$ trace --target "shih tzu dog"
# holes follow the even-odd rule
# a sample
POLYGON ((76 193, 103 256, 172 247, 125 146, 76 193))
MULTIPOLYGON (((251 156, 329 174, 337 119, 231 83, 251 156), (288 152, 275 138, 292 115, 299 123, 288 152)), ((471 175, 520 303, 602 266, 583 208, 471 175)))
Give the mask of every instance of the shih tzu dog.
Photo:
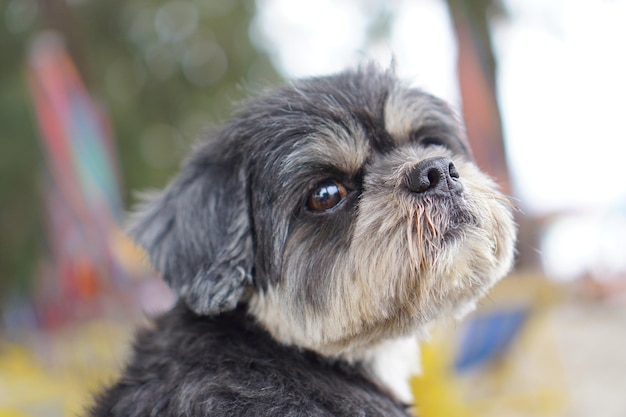
POLYGON ((407 416, 411 394, 401 374, 396 380, 384 369, 408 346, 439 318, 464 315, 511 268, 516 233, 509 201, 473 162, 460 122, 445 102, 399 82, 391 70, 381 70, 371 65, 330 76, 300 80, 249 101, 223 129, 204 140, 167 188, 137 212, 129 232, 178 296, 177 305, 137 336, 131 360, 118 382, 97 397, 91 416, 407 416))

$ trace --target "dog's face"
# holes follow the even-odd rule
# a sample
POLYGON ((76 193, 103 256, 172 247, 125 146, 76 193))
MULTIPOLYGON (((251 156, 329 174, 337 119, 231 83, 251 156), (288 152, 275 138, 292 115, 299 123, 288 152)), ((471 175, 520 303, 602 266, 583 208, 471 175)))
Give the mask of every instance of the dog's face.
POLYGON ((387 339, 419 331, 439 317, 464 314, 512 266, 515 232, 510 205, 493 182, 474 165, 463 137, 463 128, 445 103, 425 93, 405 87, 390 73, 368 67, 334 76, 300 81, 251 101, 225 128, 201 145, 166 190, 137 213, 131 232, 178 295, 197 313, 211 315, 232 309, 240 302, 247 302, 250 313, 278 340, 332 356, 351 355, 387 339))

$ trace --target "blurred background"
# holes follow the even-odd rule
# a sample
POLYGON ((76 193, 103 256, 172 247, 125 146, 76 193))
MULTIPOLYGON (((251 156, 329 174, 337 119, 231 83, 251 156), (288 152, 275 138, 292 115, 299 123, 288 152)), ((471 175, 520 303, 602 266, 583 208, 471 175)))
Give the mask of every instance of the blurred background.
POLYGON ((331 73, 371 58, 387 67, 394 60, 400 77, 451 102, 463 117, 479 166, 494 176, 519 209, 520 236, 516 268, 464 323, 443 324, 423 350, 423 375, 413 380, 420 416, 626 416, 626 353, 626 183, 621 172, 626 151, 626 24, 626 0, 154 0, 1 0, 0 5, 0 405, 0 416, 75 416, 90 402, 90 393, 113 380, 123 362, 134 327, 171 305, 173 297, 121 231, 126 212, 137 202, 137 191, 164 187, 202 130, 226 120, 238 100, 291 78, 331 73))

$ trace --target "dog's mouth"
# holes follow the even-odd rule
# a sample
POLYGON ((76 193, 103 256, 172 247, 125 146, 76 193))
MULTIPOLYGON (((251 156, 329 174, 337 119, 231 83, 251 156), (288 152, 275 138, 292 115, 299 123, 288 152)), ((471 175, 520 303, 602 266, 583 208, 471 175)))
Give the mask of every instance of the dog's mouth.
POLYGON ((427 200, 420 200, 415 206, 415 224, 417 235, 427 239, 430 243, 434 243, 440 246, 462 239, 465 235, 468 229, 472 227, 479 227, 479 223, 478 219, 467 206, 464 200, 459 196, 443 198, 431 198, 427 200))
POLYGON ((461 238, 468 227, 474 227, 478 226, 478 221, 476 216, 471 213, 471 211, 466 208, 456 206, 448 210, 448 220, 447 225, 442 225, 443 230, 442 239, 445 243, 451 241, 461 238))

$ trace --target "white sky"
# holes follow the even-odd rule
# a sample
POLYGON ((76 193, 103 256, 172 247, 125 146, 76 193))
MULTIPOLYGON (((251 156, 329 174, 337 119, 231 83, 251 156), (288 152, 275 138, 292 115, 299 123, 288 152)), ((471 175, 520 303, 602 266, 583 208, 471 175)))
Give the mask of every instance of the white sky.
MULTIPOLYGON (((523 209, 529 213, 605 208, 626 199, 626 183, 622 169, 626 153, 626 0, 509 0, 505 2, 511 18, 495 25, 494 40, 499 66, 498 82, 500 103, 507 142, 508 154, 517 196, 523 209)), ((372 57, 388 64, 393 52, 401 76, 456 105, 459 101, 455 64, 456 49, 445 4, 439 0, 337 0, 258 0, 259 11, 252 37, 269 51, 277 67, 289 78, 330 73, 372 57), (387 11, 392 14, 391 37, 365 49, 365 30, 374 15, 387 11)))

